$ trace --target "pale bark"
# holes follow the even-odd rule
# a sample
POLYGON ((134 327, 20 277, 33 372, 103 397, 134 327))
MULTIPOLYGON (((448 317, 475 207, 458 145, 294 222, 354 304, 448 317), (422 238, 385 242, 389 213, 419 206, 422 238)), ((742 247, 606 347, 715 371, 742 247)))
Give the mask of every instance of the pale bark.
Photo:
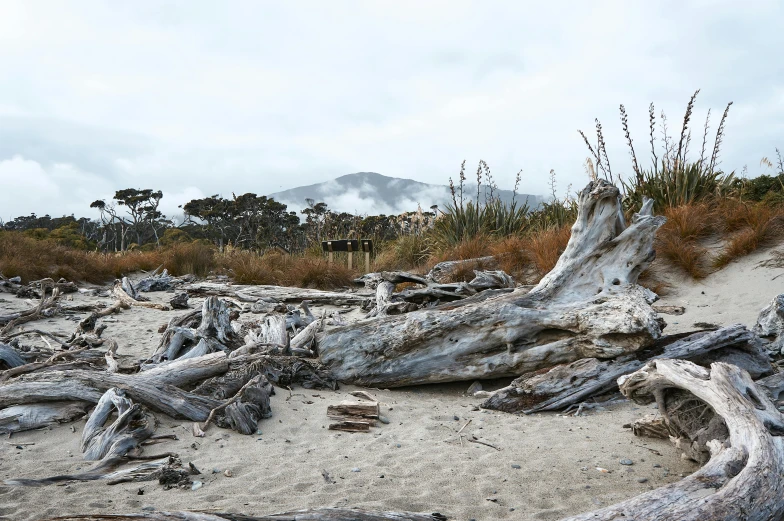
POLYGON ((595 358, 585 358, 569 364, 556 366, 545 373, 529 373, 518 378, 508 386, 497 391, 480 406, 508 412, 523 412, 527 414, 535 412, 562 409, 598 395, 617 390, 617 379, 640 368, 646 359, 684 359, 706 366, 714 362, 721 361, 732 363, 747 371, 755 378, 772 372, 772 367, 756 335, 740 324, 709 332, 699 332, 673 342, 663 347, 663 351, 655 355, 648 350, 614 360, 599 360, 595 358))
POLYGON ((567 247, 554 269, 529 293, 522 290, 457 307, 444 306, 401 315, 370 319, 328 331, 320 345, 320 359, 330 367, 338 380, 363 385, 391 387, 425 383, 511 376, 588 357, 604 359, 635 352, 651 344, 660 336, 662 324, 650 305, 656 296, 636 284, 637 278, 653 259, 653 239, 664 218, 651 216, 652 202, 648 201, 627 227, 624 221, 617 188, 601 180, 589 184, 580 194, 578 215, 567 247))

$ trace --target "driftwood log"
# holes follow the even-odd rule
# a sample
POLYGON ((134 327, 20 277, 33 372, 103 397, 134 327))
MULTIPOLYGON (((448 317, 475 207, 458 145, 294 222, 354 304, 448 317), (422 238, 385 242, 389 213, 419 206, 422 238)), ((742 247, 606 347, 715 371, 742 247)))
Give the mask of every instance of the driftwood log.
POLYGON ((90 404, 86 402, 65 401, 13 406, 7 407, 0 410, 0 434, 8 434, 40 428, 61 423, 67 423, 78 419, 84 416, 90 404))
POLYGON ((567 364, 559 365, 546 372, 534 372, 525 374, 515 380, 508 386, 497 391, 482 404, 481 408, 498 410, 514 413, 522 412, 528 414, 541 411, 560 410, 579 403, 591 397, 618 390, 617 379, 623 375, 632 373, 642 367, 645 360, 668 359, 684 359, 706 366, 718 361, 729 362, 749 372, 754 379, 771 373, 773 368, 757 336, 742 325, 738 324, 710 332, 699 332, 664 345, 664 338, 651 348, 613 360, 600 360, 596 358, 586 358, 567 364))
POLYGON ((579 194, 579 210, 569 243, 553 270, 529 293, 521 290, 454 307, 448 304, 403 315, 374 318, 328 331, 320 345, 320 359, 330 367, 338 380, 354 384, 390 387, 426 383, 512 376, 588 357, 607 359, 635 352, 652 344, 661 334, 662 322, 650 306, 656 295, 636 284, 638 276, 654 258, 653 243, 656 230, 664 223, 664 218, 652 216, 652 201, 647 201, 628 226, 624 220, 618 188, 600 179, 591 183, 579 194))
POLYGON ((169 310, 169 307, 161 304, 148 302, 147 299, 138 294, 133 285, 127 277, 125 277, 121 280, 116 280, 112 291, 113 295, 125 305, 129 307, 134 306, 144 307, 162 310, 169 310))
POLYGON ((181 290, 185 291, 192 296, 221 296, 234 298, 242 302, 253 303, 260 301, 271 303, 299 303, 306 300, 318 304, 345 305, 360 305, 373 298, 373 293, 368 291, 356 292, 337 292, 298 288, 264 285, 230 285, 208 282, 201 282, 181 286, 181 290))

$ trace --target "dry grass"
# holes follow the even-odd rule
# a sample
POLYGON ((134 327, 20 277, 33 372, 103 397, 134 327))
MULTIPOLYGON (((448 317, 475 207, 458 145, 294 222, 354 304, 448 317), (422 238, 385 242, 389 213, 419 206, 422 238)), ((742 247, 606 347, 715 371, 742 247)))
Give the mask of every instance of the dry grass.
POLYGON ((352 280, 359 274, 354 270, 350 270, 344 265, 337 262, 330 264, 322 257, 302 255, 302 256, 273 253, 262 255, 247 251, 236 251, 218 256, 218 264, 226 270, 236 282, 244 284, 263 284, 325 289, 339 288, 352 285, 352 280))
POLYGON ((21 276, 24 282, 50 277, 90 283, 104 283, 141 270, 150 271, 162 265, 174 275, 194 274, 204 276, 214 271, 228 271, 240 283, 290 285, 328 289, 350 285, 357 273, 338 263, 330 265, 321 257, 273 254, 261 255, 243 250, 219 255, 212 246, 198 242, 174 244, 168 248, 145 252, 101 253, 73 249, 45 240, 39 240, 14 232, 0 232, 0 273, 8 277, 21 276))
POLYGON ((762 247, 771 245, 773 241, 784 236, 784 210, 759 204, 745 204, 737 202, 723 205, 721 213, 723 217, 722 222, 725 234, 729 237, 728 241, 713 263, 714 267, 721 268, 740 257, 747 255, 762 247))
POLYGON ((527 241, 527 252, 540 278, 552 270, 561 255, 565 249, 571 235, 571 226, 563 225, 565 226, 545 228, 531 234, 527 241))
MULTIPOLYGON (((20 275, 25 282, 50 277, 95 283, 104 283, 131 273, 163 266, 176 276, 191 273, 201 276, 214 272, 228 273, 238 283, 282 285, 328 289, 350 286, 363 267, 361 259, 355 259, 358 269, 348 270, 342 257, 330 266, 317 248, 300 255, 271 252, 262 255, 247 251, 217 252, 211 245, 200 242, 180 243, 156 250, 108 254, 79 250, 14 232, 0 232, 0 273, 8 277, 20 275)), ((666 223, 659 231, 656 241, 659 268, 676 267, 693 278, 699 279, 739 258, 784 237, 784 207, 725 199, 665 209, 666 223), (712 254, 708 241, 724 243, 718 254, 712 254)), ((473 270, 502 269, 522 283, 535 283, 553 268, 567 245, 570 235, 570 225, 531 230, 523 235, 502 238, 479 236, 438 251, 433 251, 433 241, 426 235, 406 236, 380 245, 372 270, 405 270, 423 273, 440 261, 472 259, 493 256, 494 260, 467 263, 452 275, 451 281, 470 281, 474 276, 473 270)), ((660 281, 649 274, 640 279, 658 294, 667 290, 660 281)))
POLYGON ((512 236, 497 241, 489 246, 492 255, 496 256, 498 268, 509 274, 517 281, 526 281, 532 268, 532 263, 527 252, 528 244, 527 240, 518 236, 512 236))
POLYGON ((388 241, 378 246, 378 251, 375 256, 373 269, 377 271, 388 271, 397 270, 420 271, 421 267, 425 265, 430 257, 431 249, 431 242, 428 237, 421 235, 404 235, 393 241, 388 241))
POLYGON ((655 247, 659 258, 663 259, 695 279, 701 279, 708 275, 710 268, 710 257, 709 250, 701 245, 701 241, 711 236, 716 231, 715 210, 705 204, 694 204, 668 208, 663 212, 668 221, 658 231, 655 247))
POLYGON ((656 246, 656 250, 659 256, 669 262, 669 264, 679 268, 694 279, 701 279, 707 276, 710 272, 710 254, 708 249, 701 246, 694 242, 682 238, 675 234, 668 233, 664 231, 657 237, 656 246))

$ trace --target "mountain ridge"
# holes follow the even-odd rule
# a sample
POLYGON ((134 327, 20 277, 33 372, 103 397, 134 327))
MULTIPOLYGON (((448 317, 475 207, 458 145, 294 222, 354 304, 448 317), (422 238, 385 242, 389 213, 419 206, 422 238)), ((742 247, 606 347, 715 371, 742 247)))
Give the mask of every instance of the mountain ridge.
MULTIPOLYGON (((414 211, 419 207, 426 211, 434 205, 442 208, 453 200, 449 186, 425 183, 411 179, 391 177, 374 172, 358 172, 341 176, 329 181, 302 186, 269 194, 274 199, 289 206, 293 210, 300 210, 307 206, 306 199, 312 199, 316 202, 324 202, 334 211, 361 214, 375 215, 384 214, 388 215, 414 211)), ((494 189, 494 193, 505 203, 510 203, 514 197, 520 204, 527 200, 532 209, 537 207, 544 201, 544 197, 531 194, 516 194, 511 190, 494 189)), ((477 191, 476 184, 466 184, 464 188, 464 199, 475 200, 477 191)), ((488 186, 481 186, 479 196, 481 201, 490 195, 488 186)))

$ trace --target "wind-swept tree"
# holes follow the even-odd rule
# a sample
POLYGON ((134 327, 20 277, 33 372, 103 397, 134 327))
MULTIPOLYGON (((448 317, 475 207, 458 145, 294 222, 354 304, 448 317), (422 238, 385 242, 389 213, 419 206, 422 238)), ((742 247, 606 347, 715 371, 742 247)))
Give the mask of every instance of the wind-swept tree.
POLYGON ((137 245, 143 245, 142 234, 143 224, 147 223, 152 229, 157 240, 157 231, 154 222, 163 216, 158 210, 160 200, 163 196, 162 191, 154 191, 151 189, 140 189, 129 188, 116 191, 114 198, 118 205, 125 206, 137 238, 137 245))

